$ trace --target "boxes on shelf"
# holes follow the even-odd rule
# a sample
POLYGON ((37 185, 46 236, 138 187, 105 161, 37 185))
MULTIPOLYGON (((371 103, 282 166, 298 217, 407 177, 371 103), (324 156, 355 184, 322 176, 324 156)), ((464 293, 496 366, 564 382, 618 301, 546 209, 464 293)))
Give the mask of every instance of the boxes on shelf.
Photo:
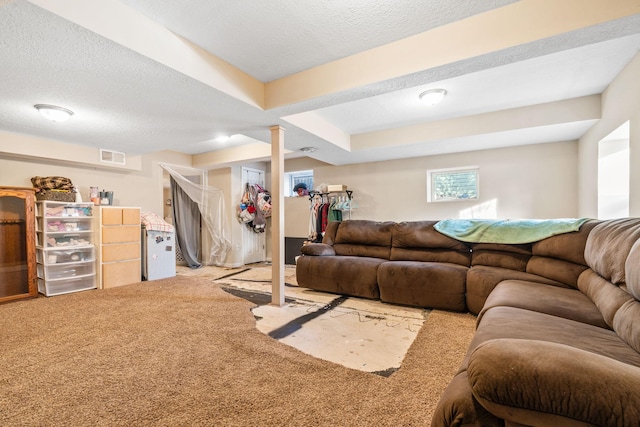
POLYGON ((328 185, 328 192, 343 192, 347 190, 347 186, 345 185, 328 185))

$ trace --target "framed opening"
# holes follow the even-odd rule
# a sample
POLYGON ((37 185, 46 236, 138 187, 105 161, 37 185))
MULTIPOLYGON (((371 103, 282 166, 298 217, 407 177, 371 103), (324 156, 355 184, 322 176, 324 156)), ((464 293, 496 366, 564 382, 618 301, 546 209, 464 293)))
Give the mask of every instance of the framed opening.
POLYGON ((313 190, 314 181, 313 180, 313 170, 304 170, 302 171, 289 172, 284 174, 284 192, 285 196, 290 197, 296 197, 297 195, 292 189, 298 184, 305 184, 308 191, 313 190))
POLYGON ((461 201, 472 200, 477 200, 479 197, 479 167, 475 166, 456 168, 427 170, 427 202, 434 202, 461 201))

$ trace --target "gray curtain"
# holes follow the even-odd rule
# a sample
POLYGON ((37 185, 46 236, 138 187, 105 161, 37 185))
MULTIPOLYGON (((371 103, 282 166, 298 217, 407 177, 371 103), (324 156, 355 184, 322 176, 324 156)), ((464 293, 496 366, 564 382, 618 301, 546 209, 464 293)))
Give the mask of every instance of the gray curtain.
POLYGON ((176 238, 182 254, 185 260, 190 268, 199 268, 202 266, 201 261, 201 215, 198 206, 180 187, 172 177, 170 179, 173 204, 173 212, 176 238))

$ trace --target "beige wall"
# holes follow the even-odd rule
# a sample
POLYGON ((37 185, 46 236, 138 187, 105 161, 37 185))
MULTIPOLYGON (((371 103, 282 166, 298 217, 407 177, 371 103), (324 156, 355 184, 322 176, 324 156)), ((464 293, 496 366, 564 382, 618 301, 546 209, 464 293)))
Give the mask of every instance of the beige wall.
MULTIPOLYGON (((360 208, 351 212, 353 219, 404 221, 463 217, 473 211, 474 217, 489 217, 493 210, 497 218, 552 218, 577 216, 577 141, 533 145, 427 157, 341 166, 332 166, 317 162, 313 164, 299 160, 287 162, 285 169, 289 171, 302 170, 310 167, 314 169, 314 183, 316 187, 322 183, 347 185, 360 208), (480 199, 475 201, 426 203, 426 169, 456 168, 454 167, 480 166, 480 199)), ((309 203, 307 198, 286 198, 285 203, 286 237, 308 237, 309 203)))
MULTIPOLYGON (((189 165, 191 156, 173 152, 161 152, 146 156, 141 156, 139 171, 124 170, 115 168, 98 167, 83 163, 78 163, 69 152, 67 160, 55 160, 32 157, 24 155, 17 156, 0 153, 0 186, 11 186, 32 187, 30 179, 35 176, 62 176, 70 178, 74 184, 78 186, 81 195, 84 201, 88 201, 89 187, 94 186, 114 192, 114 205, 141 207, 142 211, 154 212, 160 215, 164 215, 163 173, 158 163, 162 162, 174 164, 189 165)), ((68 148, 69 144, 59 143, 55 141, 49 141, 50 148, 54 150, 57 143, 64 149, 68 148)), ((11 134, 2 134, 0 143, 10 143, 11 134)), ((34 150, 34 154, 38 154, 38 150, 34 150)))
POLYGON ((605 91, 602 96, 602 119, 587 132, 579 141, 579 215, 596 218, 598 211, 598 196, 597 192, 598 182, 598 142, 626 121, 630 121, 630 216, 640 216, 640 78, 640 53, 632 59, 605 91))

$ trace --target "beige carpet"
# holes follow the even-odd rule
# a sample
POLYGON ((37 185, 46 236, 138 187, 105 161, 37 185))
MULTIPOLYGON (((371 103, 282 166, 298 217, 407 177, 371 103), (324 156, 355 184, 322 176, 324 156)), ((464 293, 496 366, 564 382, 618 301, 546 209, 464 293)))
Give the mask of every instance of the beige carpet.
POLYGON ((427 426, 437 400, 458 367, 473 333, 474 318, 470 315, 433 311, 409 351, 400 370, 388 378, 354 370, 314 358, 258 332, 251 312, 252 304, 223 292, 209 278, 179 277, 109 289, 9 303, 0 306, 0 426, 132 426, 149 425, 172 426, 214 425, 229 426, 427 426))

